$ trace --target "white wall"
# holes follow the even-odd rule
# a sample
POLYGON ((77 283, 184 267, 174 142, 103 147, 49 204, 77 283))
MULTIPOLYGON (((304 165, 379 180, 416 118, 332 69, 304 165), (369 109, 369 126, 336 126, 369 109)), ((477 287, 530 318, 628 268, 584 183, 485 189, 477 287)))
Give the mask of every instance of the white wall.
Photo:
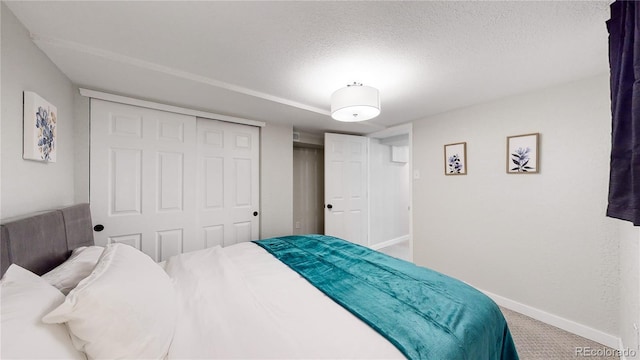
POLYGON ((261 162, 260 166, 261 188, 261 217, 260 221, 261 227, 260 236, 264 238, 292 234, 293 202, 293 155, 292 138, 293 128, 289 125, 268 124, 261 129, 261 162))
POLYGON ((379 139, 371 138, 370 143, 370 155, 369 159, 370 175, 370 234, 369 245, 371 246, 409 235, 409 214, 410 192, 409 163, 391 162, 391 146, 382 144, 379 139))
POLYGON ((438 115, 413 123, 414 169, 420 172, 422 178, 414 181, 414 260, 419 264, 430 267, 468 282, 481 289, 591 328, 603 334, 617 335, 620 297, 619 267, 620 255, 615 220, 605 217, 607 198, 610 145, 610 110, 608 75, 604 75, 438 115), (506 175, 506 136, 541 132, 540 173, 529 175, 506 175), (468 175, 451 177, 443 175, 443 144, 467 141, 468 175))
POLYGON ((74 87, 70 81, 31 41, 28 32, 3 2, 1 6, 1 65, 2 111, 1 138, 2 148, 1 161, 2 187, 0 193, 2 199, 0 218, 5 219, 30 213, 74 204, 74 153, 75 149, 73 95, 74 87), (57 163, 50 163, 22 160, 23 91, 34 91, 58 108, 57 126, 57 163))
POLYGON ((625 221, 619 221, 620 237, 620 292, 621 300, 619 317, 620 325, 620 335, 623 349, 633 349, 636 353, 636 357, 631 357, 631 352, 626 356, 628 360, 635 359, 640 359, 640 342, 638 330, 634 328, 634 324, 640 327, 640 231, 630 223, 625 221))

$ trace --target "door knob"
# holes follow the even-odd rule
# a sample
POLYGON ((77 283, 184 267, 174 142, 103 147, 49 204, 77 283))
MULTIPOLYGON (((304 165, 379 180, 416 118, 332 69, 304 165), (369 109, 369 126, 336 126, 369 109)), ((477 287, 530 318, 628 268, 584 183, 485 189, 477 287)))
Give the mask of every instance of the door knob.
POLYGON ((327 207, 328 209, 332 209, 333 205, 332 207, 332 204, 328 204, 327 207))
POLYGON ((98 224, 93 227, 93 229, 94 231, 99 232, 103 230, 104 230, 104 226, 102 224, 98 224))
POLYGON ((253 214, 253 216, 258 216, 259 213, 256 211, 254 211, 253 214))

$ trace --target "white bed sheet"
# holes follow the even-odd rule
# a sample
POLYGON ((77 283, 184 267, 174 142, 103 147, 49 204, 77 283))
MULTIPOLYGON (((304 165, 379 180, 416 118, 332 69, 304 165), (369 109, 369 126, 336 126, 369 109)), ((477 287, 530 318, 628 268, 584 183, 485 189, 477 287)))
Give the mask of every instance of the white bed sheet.
POLYGON ((216 247, 172 257, 166 262, 166 271, 173 280, 178 292, 180 309, 176 331, 168 355, 168 359, 226 358, 247 359, 346 359, 367 358, 374 359, 400 359, 405 358, 392 344, 374 330, 322 293, 300 276, 260 247, 252 243, 242 243, 224 248, 216 247))

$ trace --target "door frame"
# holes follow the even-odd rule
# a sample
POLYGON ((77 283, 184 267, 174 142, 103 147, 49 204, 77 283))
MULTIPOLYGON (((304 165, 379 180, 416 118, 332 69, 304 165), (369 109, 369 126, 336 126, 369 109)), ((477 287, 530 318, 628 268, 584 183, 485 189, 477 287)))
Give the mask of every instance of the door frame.
MULTIPOLYGON (((409 239, 410 261, 413 261, 414 257, 414 247, 413 224, 413 181, 419 177, 419 175, 413 172, 413 147, 412 124, 410 123, 391 127, 386 129, 372 133, 367 135, 367 137, 377 139, 383 139, 396 136, 408 135, 408 144, 409 158, 408 162, 409 170, 409 209, 408 213, 409 219, 409 239)), ((369 178, 369 189, 371 189, 371 177, 369 173, 368 180, 369 178)), ((369 234, 371 234, 371 219, 369 219, 369 234)), ((371 216, 371 211, 369 211, 369 216, 371 216)), ((370 164, 368 169, 370 172, 370 164)))

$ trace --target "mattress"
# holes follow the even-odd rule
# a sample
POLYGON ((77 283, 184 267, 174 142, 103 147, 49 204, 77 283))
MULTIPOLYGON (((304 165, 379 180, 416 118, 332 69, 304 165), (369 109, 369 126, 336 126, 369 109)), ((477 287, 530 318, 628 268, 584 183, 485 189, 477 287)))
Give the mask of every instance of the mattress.
POLYGON ((330 299, 299 275, 260 247, 252 243, 243 243, 223 248, 216 247, 168 258, 165 268, 177 287, 180 307, 177 326, 168 355, 169 359, 217 358, 254 359, 288 359, 297 358, 331 359, 342 358, 399 359, 404 358, 401 352, 376 331, 330 299))
POLYGON ((178 322, 168 357, 172 359, 195 358, 305 358, 448 359, 518 359, 506 322, 496 304, 480 292, 461 282, 438 273, 336 238, 316 235, 267 239, 254 243, 242 243, 224 248, 216 247, 168 258, 165 269, 177 287, 179 310, 178 322))

